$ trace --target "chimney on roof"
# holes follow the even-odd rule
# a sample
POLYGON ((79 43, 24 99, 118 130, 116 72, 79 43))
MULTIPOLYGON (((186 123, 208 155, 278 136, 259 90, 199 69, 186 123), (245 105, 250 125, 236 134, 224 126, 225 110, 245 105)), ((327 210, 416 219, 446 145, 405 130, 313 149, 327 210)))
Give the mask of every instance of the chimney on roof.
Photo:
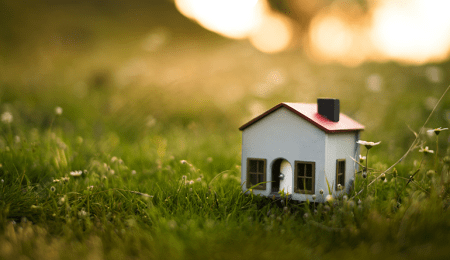
POLYGON ((318 98, 317 101, 318 109, 318 113, 328 119, 334 122, 338 122, 339 120, 340 106, 339 99, 325 98, 318 98))

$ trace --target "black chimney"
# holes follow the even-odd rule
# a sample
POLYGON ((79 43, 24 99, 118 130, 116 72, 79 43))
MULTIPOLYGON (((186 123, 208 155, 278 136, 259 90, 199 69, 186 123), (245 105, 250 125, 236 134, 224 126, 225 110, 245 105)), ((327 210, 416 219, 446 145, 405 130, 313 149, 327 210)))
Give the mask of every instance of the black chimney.
POLYGON ((338 122, 339 120, 340 106, 339 99, 323 98, 318 98, 317 101, 318 109, 318 113, 328 119, 334 122, 338 122))

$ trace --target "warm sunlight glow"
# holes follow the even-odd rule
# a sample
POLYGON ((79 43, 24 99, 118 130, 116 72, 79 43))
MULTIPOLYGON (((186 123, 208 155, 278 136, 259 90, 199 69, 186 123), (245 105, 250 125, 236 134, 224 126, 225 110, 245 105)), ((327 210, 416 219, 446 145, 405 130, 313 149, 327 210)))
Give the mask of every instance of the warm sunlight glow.
POLYGON ((271 10, 266 0, 175 0, 176 6, 181 13, 194 20, 207 29, 227 37, 239 39, 243 39, 247 38, 259 51, 271 53, 284 50, 290 43, 292 36, 292 27, 291 22, 287 17, 275 12, 271 10))
POLYGON ((450 47, 450 16, 448 12, 450 11, 450 1, 440 0, 413 0, 409 1, 383 1, 380 5, 376 6, 373 15, 372 39, 377 49, 388 57, 411 62, 418 63, 441 60, 447 58, 450 47))
MULTIPOLYGON (((312 19, 305 39, 293 41, 295 35, 300 35, 293 28, 297 28, 289 16, 275 11, 270 6, 267 0, 175 0, 176 6, 181 13, 197 22, 205 28, 227 37, 239 39, 247 39, 260 51, 270 53, 282 51, 295 42, 306 42, 307 53, 311 54, 312 58, 327 62, 339 62, 346 65, 355 66, 367 60, 373 60, 380 61, 393 60, 417 64, 440 61, 448 58, 450 53, 450 1, 444 0, 410 0, 394 1, 388 0, 368 1, 367 11, 362 11, 361 6, 354 2, 343 3, 338 1, 330 3, 326 6, 320 8, 312 19)), ((291 8, 303 8, 303 4, 292 4, 291 8)))
POLYGON ((319 52, 318 55, 328 57, 332 59, 335 58, 340 58, 346 55, 349 51, 353 40, 353 36, 348 24, 346 24, 344 20, 337 16, 329 15, 331 16, 318 17, 314 19, 311 26, 310 39, 312 46, 313 50, 319 52))
POLYGON ((235 38, 245 38, 258 22, 260 14, 260 7, 257 0, 180 0, 175 0, 176 7, 181 13, 190 18, 195 20, 205 28, 228 37, 235 38))
POLYGON ((292 29, 290 24, 288 20, 284 17, 280 15, 266 15, 258 27, 254 31, 250 36, 249 40, 260 51, 269 53, 283 51, 290 44, 292 36, 292 29))

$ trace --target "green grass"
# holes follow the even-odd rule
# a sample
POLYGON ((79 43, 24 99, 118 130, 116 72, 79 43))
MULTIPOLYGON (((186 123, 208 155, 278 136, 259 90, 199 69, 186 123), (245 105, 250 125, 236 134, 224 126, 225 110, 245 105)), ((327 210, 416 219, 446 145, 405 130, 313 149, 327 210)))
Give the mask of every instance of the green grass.
MULTIPOLYGON (((369 174, 367 180, 358 175, 353 193, 325 204, 285 202, 242 193, 240 183, 240 134, 236 129, 220 122, 221 115, 213 112, 202 120, 203 111, 191 112, 190 119, 172 112, 155 120, 149 127, 144 125, 145 119, 135 108, 127 123, 114 124, 122 115, 112 114, 102 115, 97 109, 121 93, 98 93, 89 97, 83 105, 71 104, 70 98, 61 93, 53 94, 65 102, 63 115, 56 115, 51 104, 36 102, 33 111, 26 109, 30 101, 9 89, 3 91, 17 95, 1 112, 10 111, 14 118, 10 124, 3 122, 1 126, 0 169, 0 259, 14 259, 20 257, 55 259, 125 259, 143 258, 170 259, 234 259, 313 258, 326 259, 345 258, 356 259, 360 258, 417 259, 443 258, 450 253, 447 242, 450 237, 450 183, 448 150, 440 147, 437 165, 435 154, 421 154, 415 148, 405 162, 386 174, 386 181, 375 181, 373 185, 365 186, 387 168, 384 144, 374 147, 369 155, 369 174), (417 171, 413 182, 406 185, 410 175, 417 171), (71 176, 70 171, 84 171, 80 176, 71 176), (354 197, 364 187, 364 192, 354 197)), ((448 130, 437 136, 442 140, 448 139, 448 130)), ((51 94, 45 92, 34 97, 45 99, 51 94)), ((414 135, 406 129, 404 135, 414 135)), ((428 145, 434 149, 432 140, 428 145)))
MULTIPOLYGON (((444 131, 437 137, 421 133, 419 140, 433 150, 439 145, 439 153, 425 155, 416 148, 400 163, 386 173, 386 182, 379 180, 366 186, 401 157, 416 137, 408 127, 418 132, 431 111, 430 105, 444 92, 450 79, 444 72, 449 71, 450 62, 412 67, 395 64, 364 64, 354 69, 335 65, 318 65, 308 61, 298 52, 270 55, 255 52, 245 43, 233 43, 223 39, 205 38, 207 48, 185 46, 182 37, 158 53, 142 53, 137 42, 125 53, 121 47, 108 47, 106 59, 98 49, 56 55, 49 68, 31 67, 8 60, 8 77, 0 82, 0 114, 10 112, 14 118, 11 123, 0 122, 0 259, 252 259, 304 258, 309 259, 441 259, 449 255, 450 221, 449 131, 444 131), (241 139, 238 127, 252 116, 253 107, 267 109, 281 102, 314 102, 320 95, 340 98, 342 111, 367 126, 360 139, 382 143, 370 150, 367 180, 358 173, 353 193, 324 204, 312 202, 301 204, 242 194, 240 181, 241 139), (145 74, 131 74, 123 86, 115 76, 135 57, 155 71, 149 80, 145 74), (384 80, 379 92, 367 87, 367 79, 376 73, 384 80), (431 82, 425 74, 429 66, 437 67, 443 74, 440 82, 431 82), (187 70, 193 74, 164 84, 162 79, 168 74, 187 70), (278 73, 284 77, 280 84, 271 83, 270 77, 278 73), (262 94, 254 89, 266 83, 270 91, 262 94), (62 116, 54 114, 57 105, 63 108, 62 116), (70 175, 71 171, 83 171, 80 177, 70 175), (413 174, 414 181, 406 185, 413 174)), ((425 127, 449 127, 450 99, 446 95, 425 127)), ((101 46, 101 37, 93 46, 101 46)))

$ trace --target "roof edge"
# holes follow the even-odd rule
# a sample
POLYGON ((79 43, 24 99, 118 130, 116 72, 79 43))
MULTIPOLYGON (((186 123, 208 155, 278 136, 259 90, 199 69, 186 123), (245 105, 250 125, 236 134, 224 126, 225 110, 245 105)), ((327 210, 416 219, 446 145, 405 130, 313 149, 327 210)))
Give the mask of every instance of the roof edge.
POLYGON ((305 115, 301 113, 297 110, 285 103, 279 103, 279 104, 273 107, 262 114, 254 118, 240 127, 239 128, 240 132, 244 130, 253 124, 270 114, 282 107, 286 108, 287 109, 297 115, 309 122, 320 129, 321 130, 327 133, 341 133, 346 132, 363 131, 364 129, 364 125, 362 129, 353 129, 333 130, 329 130, 324 127, 305 115))

